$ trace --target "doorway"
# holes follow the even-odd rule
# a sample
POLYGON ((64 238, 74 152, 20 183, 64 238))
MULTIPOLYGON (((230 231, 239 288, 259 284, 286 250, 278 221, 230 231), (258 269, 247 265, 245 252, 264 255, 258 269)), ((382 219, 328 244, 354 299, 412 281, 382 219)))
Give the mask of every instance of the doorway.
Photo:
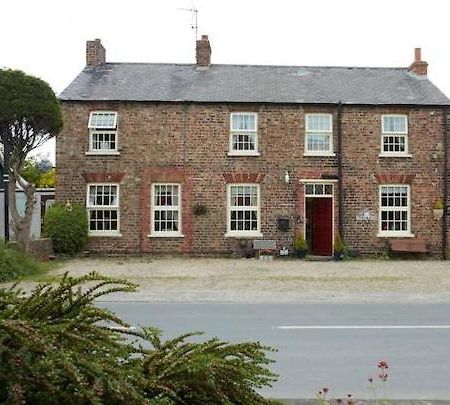
POLYGON ((333 208, 332 185, 327 191, 325 185, 321 184, 317 191, 311 183, 313 193, 305 193, 305 217, 306 221, 305 228, 305 236, 310 248, 310 254, 320 256, 332 256, 333 252, 333 208), (316 192, 321 190, 321 195, 316 192))

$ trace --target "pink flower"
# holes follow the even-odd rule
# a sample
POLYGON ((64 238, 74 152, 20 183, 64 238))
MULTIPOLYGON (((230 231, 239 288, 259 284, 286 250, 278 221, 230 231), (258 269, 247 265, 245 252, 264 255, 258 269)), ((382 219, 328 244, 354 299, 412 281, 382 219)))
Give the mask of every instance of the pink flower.
POLYGON ((382 360, 383 361, 379 361, 378 364, 378 368, 384 369, 388 369, 388 364, 387 362, 382 360))

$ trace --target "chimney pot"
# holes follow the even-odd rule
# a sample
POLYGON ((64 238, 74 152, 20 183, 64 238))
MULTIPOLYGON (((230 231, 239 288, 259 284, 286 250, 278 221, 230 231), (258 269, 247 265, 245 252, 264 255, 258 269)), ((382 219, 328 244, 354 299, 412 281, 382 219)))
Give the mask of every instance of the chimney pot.
POLYGON ((415 48, 415 62, 421 62, 421 48, 415 48))
POLYGON ((197 69, 208 69, 211 63, 211 48, 209 40, 207 35, 202 35, 200 40, 196 40, 196 55, 197 69))
POLYGON ((421 54, 421 48, 415 48, 414 52, 415 58, 414 57, 414 62, 409 66, 408 71, 412 72, 417 75, 423 76, 427 76, 427 71, 428 63, 424 61, 422 61, 421 54))
POLYGON ((98 66, 102 65, 106 63, 106 53, 105 49, 101 43, 101 39, 96 39, 93 41, 86 41, 86 66, 98 66))

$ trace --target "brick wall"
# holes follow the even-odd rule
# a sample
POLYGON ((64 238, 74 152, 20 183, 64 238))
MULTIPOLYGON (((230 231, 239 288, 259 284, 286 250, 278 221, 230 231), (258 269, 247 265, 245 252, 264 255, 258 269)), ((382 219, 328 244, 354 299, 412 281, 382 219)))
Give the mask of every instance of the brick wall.
MULTIPOLYGON (((92 237, 88 247, 93 250, 128 252, 224 253, 236 248, 239 240, 224 237, 226 230, 226 184, 231 174, 259 176, 261 180, 261 230, 265 238, 276 239, 279 246, 292 247, 294 233, 304 230, 304 194, 301 179, 317 179, 325 175, 337 175, 337 157, 304 157, 304 114, 310 112, 327 112, 333 114, 333 144, 336 152, 336 107, 291 105, 242 105, 154 103, 85 103, 65 102, 64 106, 65 128, 57 138, 58 200, 69 200, 85 204, 86 184, 83 173, 124 173, 120 186, 121 238, 92 237), (182 183, 183 202, 182 209, 184 238, 149 238, 150 220, 151 182, 169 181, 182 183), (90 111, 102 109, 119 112, 119 156, 86 156, 88 145, 87 123, 90 111), (229 116, 232 111, 258 111, 259 156, 229 156, 229 116), (290 217, 290 232, 278 232, 276 220, 279 216, 290 217), (192 215, 192 207, 199 203, 207 206, 207 214, 199 216, 192 215), (286 170, 290 175, 289 185, 283 180, 286 170)), ((385 239, 377 238, 380 174, 402 174, 410 181, 412 200, 412 229, 428 239, 436 256, 440 255, 441 237, 440 222, 433 218, 432 207, 436 198, 442 195, 443 148, 442 143, 443 119, 440 109, 426 108, 344 107, 342 115, 343 173, 344 206, 343 211, 343 237, 349 247, 366 254, 373 254, 385 249, 385 239), (381 140, 381 114, 400 113, 409 115, 409 132, 410 158, 393 158, 379 157, 381 140), (359 219, 362 211, 369 211, 372 215, 368 221, 359 219)), ((334 197, 334 217, 336 231, 338 223, 338 197, 336 185, 334 197)))

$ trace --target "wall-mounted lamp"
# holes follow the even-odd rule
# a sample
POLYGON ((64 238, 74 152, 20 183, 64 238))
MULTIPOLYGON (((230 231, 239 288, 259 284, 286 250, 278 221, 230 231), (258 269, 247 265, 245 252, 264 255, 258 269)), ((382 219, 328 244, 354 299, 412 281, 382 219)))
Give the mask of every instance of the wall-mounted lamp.
POLYGON ((290 178, 289 172, 287 171, 285 171, 284 180, 286 184, 289 184, 290 178))

